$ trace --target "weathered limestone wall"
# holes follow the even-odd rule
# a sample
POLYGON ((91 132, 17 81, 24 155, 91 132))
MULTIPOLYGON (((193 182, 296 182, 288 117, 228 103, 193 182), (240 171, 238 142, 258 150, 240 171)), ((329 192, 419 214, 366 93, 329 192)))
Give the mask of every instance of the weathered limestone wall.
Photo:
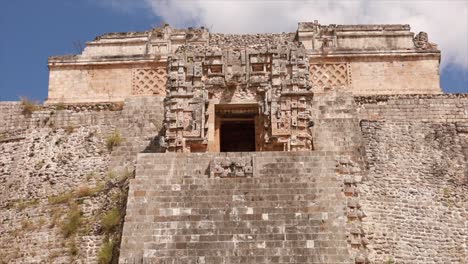
POLYGON ((139 154, 135 179, 131 180, 121 248, 120 263, 290 263, 354 263, 348 252, 345 215, 346 199, 342 192, 343 182, 340 177, 335 177, 335 156, 330 152, 251 152, 247 153, 189 153, 139 154), (237 176, 213 177, 210 162, 214 159, 227 159, 233 162, 239 158, 254 160, 250 176, 237 176))
POLYGON ((390 262, 395 263, 467 263, 468 257, 468 95, 424 95, 416 96, 403 96, 357 97, 359 116, 361 120, 361 128, 366 144, 366 153, 369 169, 368 177, 358 186, 361 195, 360 204, 367 215, 362 222, 364 231, 369 239, 369 259, 374 263, 390 262))
POLYGON ((354 95, 380 95, 403 94, 439 94, 443 92, 440 87, 439 64, 439 58, 430 57, 426 58, 422 57, 362 57, 351 59, 350 64, 351 76, 350 89, 354 95))
MULTIPOLYGON (((62 223, 66 223, 66 216, 71 211, 67 196, 81 188, 91 190, 107 180, 108 164, 110 157, 105 145, 106 136, 114 131, 115 127, 110 121, 115 120, 120 113, 106 110, 99 112, 69 112, 65 110, 53 115, 48 110, 35 112, 29 119, 21 114, 22 108, 19 103, 7 105, 2 103, 1 120, 5 123, 1 125, 0 156, 0 189, 0 219, 1 224, 0 247, 1 263, 37 263, 41 261, 51 263, 64 263, 76 258, 88 262, 94 261, 104 236, 97 231, 99 225, 88 223, 90 229, 75 237, 65 238, 61 230, 62 223), (55 204, 48 199, 57 196, 63 196, 66 202, 55 204), (72 253, 76 247, 78 254, 72 253)), ((81 211, 87 220, 115 205, 115 201, 110 202, 108 192, 103 194, 83 197, 79 199, 81 211)), ((115 188, 114 193, 119 192, 115 188)))
POLYGON ((374 95, 409 94, 439 94, 443 92, 440 87, 439 64, 439 58, 428 56, 389 56, 388 54, 384 56, 359 56, 335 58, 329 58, 311 57, 310 76, 314 92, 322 93, 327 90, 334 90, 344 92, 351 93, 357 96, 374 95))
POLYGON ((127 100, 123 106, 114 104, 80 105, 64 105, 59 107, 39 106, 29 115, 23 112, 23 106, 18 102, 10 102, 0 103, 0 263, 96 263, 99 251, 109 236, 118 245, 119 227, 106 231, 101 223, 101 218, 113 209, 118 209, 123 216, 125 207, 128 178, 133 176, 133 162, 136 158, 136 153, 152 147, 153 138, 162 127, 162 98, 134 98, 127 100), (109 138, 117 132, 123 140, 111 152, 107 146, 109 138), (77 220, 76 231, 70 232, 74 224, 71 219, 77 220))
POLYGON ((118 64, 90 65, 50 66, 49 79, 49 91, 47 103, 85 103, 108 102, 122 102, 127 98, 138 96, 152 96, 156 95, 161 96, 165 96, 166 73, 167 71, 165 63, 140 64, 127 64, 123 62, 118 64))

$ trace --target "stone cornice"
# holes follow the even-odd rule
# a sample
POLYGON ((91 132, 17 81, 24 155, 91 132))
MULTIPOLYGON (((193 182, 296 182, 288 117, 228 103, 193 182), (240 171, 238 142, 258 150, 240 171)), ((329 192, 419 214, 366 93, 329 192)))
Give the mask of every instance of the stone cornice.
POLYGON ((365 51, 352 50, 348 51, 330 51, 329 53, 309 51, 307 55, 311 58, 331 58, 354 57, 392 57, 396 56, 407 57, 440 57, 442 53, 438 50, 433 50, 429 51, 425 50, 417 51, 419 50, 412 50, 378 51, 365 51))
POLYGON ((166 56, 149 55, 143 56, 137 55, 139 56, 114 56, 102 57, 86 58, 82 58, 79 56, 59 56, 49 57, 48 64, 49 67, 72 66, 102 65, 108 65, 131 64, 156 63, 166 63, 168 57, 166 56))

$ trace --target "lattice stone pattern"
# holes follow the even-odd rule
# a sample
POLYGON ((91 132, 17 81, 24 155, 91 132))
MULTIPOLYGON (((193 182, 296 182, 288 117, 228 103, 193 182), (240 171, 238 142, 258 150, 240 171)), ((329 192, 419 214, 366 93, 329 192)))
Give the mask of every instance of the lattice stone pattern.
POLYGON ((323 64, 311 64, 310 69, 311 78, 313 87, 320 89, 331 89, 345 87, 350 85, 351 80, 349 64, 347 63, 327 63, 323 64))
POLYGON ((165 87, 166 83, 167 73, 165 69, 161 67, 161 68, 134 69, 132 73, 132 95, 165 95, 165 87))

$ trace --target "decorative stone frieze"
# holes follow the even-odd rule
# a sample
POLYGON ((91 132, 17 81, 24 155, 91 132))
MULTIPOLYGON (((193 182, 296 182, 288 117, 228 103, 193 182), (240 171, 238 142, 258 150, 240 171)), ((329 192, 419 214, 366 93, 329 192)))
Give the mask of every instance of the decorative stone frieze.
POLYGON ((221 178, 240 177, 253 177, 253 160, 252 156, 245 156, 243 157, 216 157, 211 161, 210 166, 210 177, 213 178, 217 177, 221 178))

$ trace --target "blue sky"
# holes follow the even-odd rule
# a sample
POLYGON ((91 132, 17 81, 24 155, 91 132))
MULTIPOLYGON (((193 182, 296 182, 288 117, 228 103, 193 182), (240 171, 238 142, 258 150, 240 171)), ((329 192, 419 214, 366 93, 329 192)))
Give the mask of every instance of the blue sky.
MULTIPOLYGON (((23 96, 43 101, 47 96, 48 77, 47 60, 49 56, 76 53, 75 42, 84 42, 92 40, 95 36, 109 32, 136 31, 143 31, 161 23, 162 19, 178 26, 189 26, 189 24, 202 24, 210 26, 211 23, 222 25, 223 21, 217 21, 215 17, 210 17, 210 11, 202 6, 197 6, 192 9, 203 15, 181 12, 180 16, 187 15, 187 19, 170 21, 170 17, 176 17, 171 12, 177 11, 177 0, 170 3, 174 6, 161 6, 161 0, 143 0, 137 1, 115 0, 17 0, 13 1, 4 1, 0 10, 0 70, 1 74, 0 83, 0 101, 18 100, 19 96, 23 96)), ((446 92, 468 92, 468 67, 462 63, 445 63, 441 75, 441 85, 446 92)), ((214 28, 218 31, 233 31, 237 28, 230 28, 231 24, 227 23, 225 27, 214 28)), ((468 39, 468 34, 463 27, 460 38, 468 39)), ((462 47, 459 51, 466 54, 467 50, 462 47)), ((452 53, 457 52, 456 47, 450 49, 452 53)), ((247 1, 241 1, 239 5, 243 5, 247 1)), ((262 1, 263 6, 270 2, 262 1)), ((187 4, 192 2, 179 0, 187 4)), ((325 23, 334 23, 325 19, 325 23)), ((330 13, 331 21, 334 13, 330 13)), ((290 28, 296 27, 293 23, 290 28)), ((316 19, 312 16, 309 20, 316 19)))

